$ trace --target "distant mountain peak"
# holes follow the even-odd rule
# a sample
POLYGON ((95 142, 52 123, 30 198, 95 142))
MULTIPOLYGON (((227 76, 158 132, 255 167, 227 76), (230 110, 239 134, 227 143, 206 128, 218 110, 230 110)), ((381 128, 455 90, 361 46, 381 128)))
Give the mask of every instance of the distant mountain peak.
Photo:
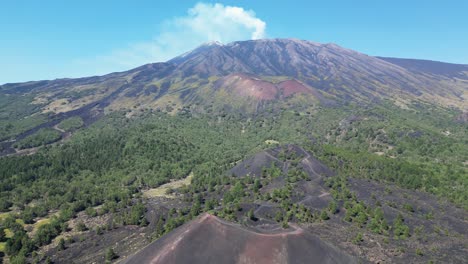
POLYGON ((334 43, 320 43, 298 39, 281 38, 238 41, 225 44, 215 41, 205 43, 195 49, 163 63, 148 64, 125 72, 87 78, 4 85, 0 87, 0 92, 9 93, 34 92, 40 94, 41 100, 50 101, 50 92, 55 94, 54 100, 76 100, 70 105, 50 106, 58 112, 81 107, 80 97, 62 97, 63 91, 81 91, 83 85, 94 88, 109 97, 105 100, 96 95, 96 100, 103 100, 102 107, 110 109, 120 109, 121 102, 131 102, 142 107, 146 104, 150 107, 158 109, 166 106, 168 96, 180 106, 193 104, 204 105, 214 105, 220 108, 237 109, 248 112, 260 112, 272 105, 276 107, 307 107, 315 104, 332 105, 351 102, 364 104, 386 100, 406 104, 412 101, 423 101, 445 106, 453 106, 466 111, 467 105, 464 98, 468 89, 468 65, 462 65, 416 60, 375 57, 342 47, 334 43), (295 106, 291 106, 294 100, 295 106))
POLYGON ((210 42, 206 42, 199 46, 223 46, 224 44, 218 41, 208 41, 210 42))
MULTIPOLYGON (((456 65, 450 68, 450 75, 441 70, 436 71, 425 61, 410 64, 403 61, 375 57, 342 47, 334 43, 321 43, 291 38, 277 38, 240 41, 224 44, 215 41, 205 43, 193 50, 168 61, 174 68, 168 77, 172 80, 186 80, 181 88, 184 92, 184 98, 202 98, 206 101, 213 97, 213 93, 224 91, 238 100, 249 100, 253 99, 261 105, 266 101, 284 100, 289 93, 289 88, 285 90, 277 84, 286 80, 295 80, 299 82, 286 82, 287 87, 308 87, 314 98, 322 98, 321 102, 329 99, 344 102, 376 102, 382 99, 399 100, 409 98, 431 102, 444 102, 449 105, 466 108, 466 104, 460 99, 467 85, 461 82, 455 86, 448 86, 441 82, 453 77, 463 78, 464 65, 456 65), (211 78, 220 82, 211 82, 206 89, 185 89, 198 82, 205 83, 211 78), (241 80, 232 76, 250 76, 241 80)), ((437 68, 442 63, 436 63, 437 68)), ((218 96, 223 100, 224 96, 218 96)))

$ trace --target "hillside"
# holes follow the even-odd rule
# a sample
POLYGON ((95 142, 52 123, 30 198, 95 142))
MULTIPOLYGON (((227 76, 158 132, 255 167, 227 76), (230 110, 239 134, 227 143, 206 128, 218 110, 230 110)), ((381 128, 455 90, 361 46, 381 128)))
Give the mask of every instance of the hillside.
POLYGON ((292 226, 287 230, 281 230, 278 226, 276 230, 263 230, 249 229, 236 224, 229 223, 209 214, 204 214, 198 218, 151 244, 135 255, 127 259, 123 263, 219 263, 220 259, 225 263, 336 263, 357 263, 353 258, 322 242, 311 234, 299 227, 292 226))
POLYGON ((162 263, 183 263, 190 256, 200 263, 215 261, 222 256, 234 263, 245 261, 292 263, 315 261, 319 263, 426 263, 431 262, 462 263, 467 255, 468 165, 467 104, 468 66, 421 60, 373 57, 335 45, 292 39, 236 41, 228 44, 210 43, 165 62, 148 64, 128 71, 93 77, 0 85, 0 258, 6 263, 65 263, 144 262, 157 259, 162 263), (278 254, 265 255, 263 250, 252 250, 252 245, 275 250, 278 254))
MULTIPOLYGON (((355 104, 362 105, 377 104, 387 100, 405 109, 416 103, 427 103, 445 107, 453 107, 462 113, 467 111, 466 99, 468 87, 467 66, 427 61, 373 57, 332 44, 324 44, 293 39, 273 39, 235 42, 224 45, 217 43, 205 44, 190 52, 163 63, 148 64, 126 72, 114 73, 103 76, 75 79, 64 79, 0 85, 2 130, 0 140, 21 139, 45 127, 51 127, 68 118, 77 116, 83 119, 85 124, 90 124, 107 113, 126 110, 130 116, 143 111, 161 111, 173 114, 187 110, 197 113, 224 113, 234 111, 250 115, 268 111, 278 111, 285 108, 302 111, 312 111, 318 107, 355 104)), ((10 144, 2 142, 3 153, 11 153, 10 144)))

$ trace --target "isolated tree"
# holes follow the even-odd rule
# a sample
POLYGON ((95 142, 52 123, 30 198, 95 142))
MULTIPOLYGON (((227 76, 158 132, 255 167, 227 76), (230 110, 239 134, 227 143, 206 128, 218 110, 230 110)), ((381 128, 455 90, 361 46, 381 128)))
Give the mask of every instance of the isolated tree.
POLYGON ((362 233, 358 233, 355 238, 354 238, 352 242, 357 245, 358 245, 363 241, 363 237, 362 233))
POLYGON ((405 204, 403 205, 405 206, 403 206, 406 211, 411 212, 415 212, 415 211, 412 205, 407 203, 405 204))
POLYGON ((78 223, 76 227, 77 231, 82 232, 87 230, 87 228, 85 224, 83 224, 85 223, 81 221, 79 222, 78 223))
POLYGON ((260 181, 259 179, 255 179, 253 187, 253 190, 256 194, 262 186, 260 181))
POLYGON ((326 210, 322 210, 320 217, 321 219, 325 221, 325 220, 329 220, 330 218, 326 210))
POLYGON ((196 216, 200 213, 202 208, 201 209, 201 204, 199 200, 196 200, 192 206, 191 209, 190 213, 191 217, 195 217, 196 216))
POLYGON ((95 233, 98 235, 102 235, 103 233, 102 227, 101 226, 97 226, 95 229, 95 233))
POLYGON ((409 228, 408 226, 404 224, 404 220, 403 216, 399 213, 394 221, 393 226, 393 231, 395 239, 406 239, 409 235, 409 228))
POLYGON ((114 252, 113 248, 108 248, 106 252, 105 258, 106 262, 110 263, 112 260, 117 258, 119 256, 114 252))
POLYGON ((283 220, 283 213, 279 210, 278 210, 275 215, 275 221, 279 223, 280 222, 283 220))
POLYGON ((62 238, 60 238, 58 245, 58 249, 60 250, 64 250, 66 248, 65 244, 65 240, 62 238))
POLYGON ((157 222, 155 231, 158 236, 161 236, 164 232, 164 220, 162 215, 161 215, 157 222))
POLYGON ((366 223, 368 219, 367 215, 364 211, 360 211, 362 212, 359 212, 357 216, 354 218, 356 219, 354 219, 357 224, 361 227, 363 227, 366 223))
POLYGON ((335 201, 331 201, 329 204, 328 208, 331 214, 335 214, 338 213, 339 209, 338 211, 338 206, 336 202, 335 201))
POLYGON ((247 216, 250 220, 254 221, 258 220, 257 219, 254 214, 254 210, 252 209, 250 209, 247 214, 247 216))

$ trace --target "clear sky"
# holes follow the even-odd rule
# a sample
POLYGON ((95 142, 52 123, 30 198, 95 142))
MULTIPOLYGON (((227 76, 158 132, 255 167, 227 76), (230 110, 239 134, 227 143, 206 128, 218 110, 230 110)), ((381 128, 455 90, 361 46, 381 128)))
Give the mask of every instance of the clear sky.
POLYGON ((54 0, 0 0, 0 83, 87 76, 126 70, 146 63, 163 61, 187 51, 207 41, 216 40, 223 42, 256 38, 296 38, 325 43, 332 42, 371 55, 426 59, 468 64, 468 1, 404 0, 375 0, 363 1, 359 0, 281 1, 268 0, 230 1, 192 1, 174 0, 170 1, 132 0, 125 1, 89 0, 72 1, 54 0))

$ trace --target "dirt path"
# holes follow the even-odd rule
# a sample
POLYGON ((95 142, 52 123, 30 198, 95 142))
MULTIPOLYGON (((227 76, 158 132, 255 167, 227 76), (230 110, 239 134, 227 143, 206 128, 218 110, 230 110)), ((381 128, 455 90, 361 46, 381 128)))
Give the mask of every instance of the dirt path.
POLYGON ((15 156, 32 155, 36 153, 39 149, 39 147, 35 147, 33 148, 23 149, 19 150, 17 149, 13 149, 16 151, 13 153, 5 155, 5 157, 15 156))
POLYGON ((62 133, 66 133, 66 131, 58 127, 58 124, 57 124, 53 126, 53 130, 54 129, 62 133))
MULTIPOLYGON (((24 149, 18 150, 20 149, 14 149, 15 152, 10 154, 4 155, 6 157, 13 156, 17 156, 32 155, 37 153, 39 149, 43 147, 44 146, 38 146, 40 147, 36 147, 24 149)), ((61 135, 61 139, 55 142, 46 145, 61 144, 65 142, 71 137, 72 133, 68 132, 57 127, 57 125, 52 128, 62 133, 61 135)))
POLYGON ((330 195, 330 193, 328 192, 324 192, 326 193, 323 193, 318 196, 319 198, 322 197, 330 195))
POLYGON ((269 157, 281 163, 283 163, 283 161, 279 160, 279 159, 272 155, 267 151, 265 151, 265 154, 269 157))
POLYGON ((199 222, 203 222, 203 221, 208 219, 212 219, 218 223, 226 226, 230 226, 237 229, 241 229, 244 231, 251 233, 255 235, 267 237, 273 237, 287 235, 297 235, 303 233, 303 229, 296 225, 292 223, 289 223, 289 225, 293 230, 287 231, 289 230, 285 230, 281 232, 277 233, 270 234, 266 233, 261 233, 247 228, 243 228, 243 227, 236 223, 230 222, 225 221, 219 218, 209 214, 205 214, 200 218, 199 222))
POLYGON ((303 159, 302 160, 303 163, 307 165, 314 175, 315 175, 320 178, 322 178, 322 176, 316 172, 311 164, 309 159, 311 156, 310 154, 306 152, 307 154, 305 158, 303 159))

